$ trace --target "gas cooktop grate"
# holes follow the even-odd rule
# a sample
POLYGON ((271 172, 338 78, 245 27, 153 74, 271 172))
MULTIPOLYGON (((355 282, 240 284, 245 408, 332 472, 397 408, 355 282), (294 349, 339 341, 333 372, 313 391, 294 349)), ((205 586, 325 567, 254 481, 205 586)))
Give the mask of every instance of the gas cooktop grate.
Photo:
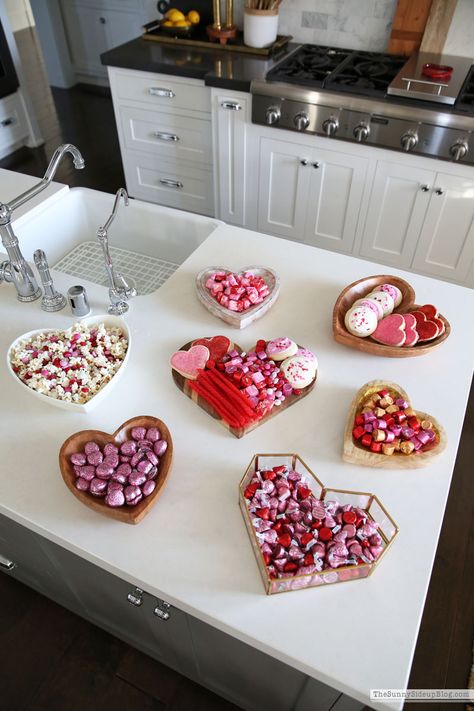
MULTIPOLYGON (((169 277, 175 272, 180 265, 153 257, 111 246, 109 250, 117 272, 122 272, 127 279, 132 278, 139 295, 143 295, 152 293, 164 284, 169 277)), ((86 241, 81 243, 52 267, 57 270, 78 278, 87 280, 103 286, 108 286, 108 280, 106 274, 102 249, 98 243, 91 241, 86 241)))

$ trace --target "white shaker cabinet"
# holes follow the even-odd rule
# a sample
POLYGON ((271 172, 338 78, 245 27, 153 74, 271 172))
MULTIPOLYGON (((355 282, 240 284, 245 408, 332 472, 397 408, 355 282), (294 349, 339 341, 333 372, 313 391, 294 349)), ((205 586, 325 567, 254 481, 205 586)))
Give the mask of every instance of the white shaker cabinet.
POLYGON ((262 138, 260 145, 258 224, 259 230, 334 251, 351 254, 356 233, 365 185, 368 161, 357 156, 334 150, 322 149, 316 141, 298 143, 262 138))

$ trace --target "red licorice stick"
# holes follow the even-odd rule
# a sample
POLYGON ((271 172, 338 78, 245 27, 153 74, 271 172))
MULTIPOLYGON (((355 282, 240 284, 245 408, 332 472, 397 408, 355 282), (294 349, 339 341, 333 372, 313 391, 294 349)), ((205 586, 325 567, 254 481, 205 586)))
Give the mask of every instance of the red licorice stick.
POLYGON ((233 427, 240 427, 240 420, 236 419, 234 415, 222 407, 222 403, 218 402, 214 395, 208 391, 196 381, 190 381, 189 386, 193 390, 201 397, 212 406, 223 420, 233 427))
POLYGON ((215 369, 204 371, 209 377, 213 379, 215 383, 220 385, 221 388, 231 401, 237 405, 242 407, 243 411, 247 413, 252 419, 256 419, 256 414, 241 391, 232 383, 219 371, 215 369))
POLYGON ((232 415, 240 420, 243 426, 249 423, 250 419, 247 413, 242 406, 242 402, 232 402, 232 401, 227 392, 222 390, 219 383, 216 384, 210 373, 211 372, 206 371, 198 376, 199 384, 206 389, 206 392, 210 392, 220 401, 222 406, 228 412, 230 411, 232 415))

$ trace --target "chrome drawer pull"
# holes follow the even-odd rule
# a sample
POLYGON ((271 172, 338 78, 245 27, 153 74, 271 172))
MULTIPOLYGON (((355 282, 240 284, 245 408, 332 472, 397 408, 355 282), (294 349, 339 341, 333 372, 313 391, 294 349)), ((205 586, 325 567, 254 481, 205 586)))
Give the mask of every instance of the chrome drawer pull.
POLYGON ((225 109, 236 111, 240 111, 242 107, 239 103, 231 101, 225 101, 221 103, 221 107, 225 109))
POLYGON ((3 127, 7 127, 16 123, 16 121, 15 117, 9 117, 0 121, 0 125, 3 127))
POLYGON ((127 601, 131 604, 137 607, 141 606, 143 602, 143 590, 137 587, 136 587, 134 591, 127 594, 127 601))
POLYGON ((171 142, 176 142, 180 140, 179 136, 170 133, 164 132, 155 131, 153 134, 155 138, 159 139, 160 140, 171 142))
POLYGON ((0 567, 4 569, 9 571, 13 570, 16 566, 16 564, 12 561, 8 559, 1 555, 0 556, 0 567))
POLYGON ((160 183, 168 187, 170 187, 178 189, 182 189, 184 186, 182 182, 180 181, 173 180, 169 179, 160 179, 160 183))
POLYGON ((149 94, 153 96, 157 96, 165 98, 171 98, 175 97, 175 93, 172 90, 164 88, 158 87, 153 87, 149 88, 149 94))
POLYGON ((163 621, 168 621, 170 617, 170 613, 171 605, 163 600, 157 599, 157 605, 153 611, 154 615, 163 621))

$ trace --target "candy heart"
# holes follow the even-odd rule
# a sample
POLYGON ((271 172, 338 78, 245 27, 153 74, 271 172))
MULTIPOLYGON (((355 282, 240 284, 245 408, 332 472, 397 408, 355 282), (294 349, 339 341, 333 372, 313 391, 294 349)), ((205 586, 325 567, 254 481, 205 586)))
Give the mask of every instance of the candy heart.
MULTIPOLYGON (((263 316, 272 307, 279 295, 280 285, 279 279, 273 270, 264 267, 254 266, 246 268, 239 272, 235 272, 223 267, 209 267, 199 273, 196 278, 196 292, 199 300, 210 313, 236 328, 244 328, 263 316), (224 274, 233 273, 241 279, 246 272, 250 272, 256 277, 261 277, 265 282, 268 288, 268 293, 261 302, 240 311, 231 310, 217 301, 206 286, 214 274, 219 273, 224 274)), ((241 298, 236 296, 232 301, 241 298)), ((233 309, 238 307, 232 305, 233 309)))
POLYGON ((400 347, 404 345, 406 339, 405 328, 405 320, 401 314, 392 314, 382 319, 378 324, 376 330, 371 334, 372 339, 385 345, 400 347))
POLYGON ((170 363, 173 369, 182 375, 185 379, 197 379, 198 371, 204 368, 210 356, 210 351, 205 345, 193 345, 187 350, 181 350, 176 352, 171 356, 170 363))
POLYGON ((405 391, 397 384, 385 381, 371 381, 360 388, 353 400, 348 415, 344 436, 343 457, 345 461, 366 466, 389 468, 418 468, 424 466, 441 453, 446 448, 446 435, 444 430, 434 417, 423 412, 414 410, 405 391))
MULTIPOLYGON (((79 431, 69 437, 62 445, 59 455, 59 463, 62 477, 69 490, 84 504, 95 511, 125 523, 136 524, 146 515, 163 491, 169 475, 173 454, 173 444, 171 435, 165 423, 160 419, 150 416, 139 416, 126 421, 112 434, 96 430, 79 431), (82 476, 78 478, 74 469, 75 465, 71 461, 71 454, 84 450, 86 443, 95 441, 101 449, 108 444, 114 445, 118 448, 126 441, 130 440, 132 430, 137 427, 155 431, 160 434, 160 442, 167 442, 167 447, 160 457, 156 475, 154 474, 155 487, 148 496, 144 496, 134 507, 118 506, 122 498, 116 494, 110 497, 108 506, 105 502, 105 490, 101 497, 92 495, 87 491, 83 491, 77 488, 76 483, 82 476)), ((115 481, 113 474, 111 483, 106 480, 96 479, 107 487, 109 493, 123 490, 120 487, 124 482, 115 481)), ((153 489, 151 485, 146 490, 153 489)))
POLYGON ((215 336, 211 338, 203 338, 193 341, 193 346, 198 345, 206 346, 209 350, 209 356, 211 360, 217 360, 223 357, 229 350, 231 346, 231 342, 229 338, 219 335, 221 336, 215 336))
MULTIPOLYGON (((247 352, 242 353, 242 349, 233 342, 221 359, 211 358, 204 369, 200 370, 193 379, 186 377, 189 371, 195 372, 187 363, 182 361, 183 355, 189 353, 195 348, 208 348, 201 344, 215 339, 198 339, 199 344, 195 346, 196 341, 185 344, 179 352, 178 368, 175 367, 175 353, 171 360, 173 379, 177 387, 205 411, 218 421, 235 436, 239 438, 272 417, 281 412, 306 396, 314 387, 317 377, 317 356, 306 349, 300 349, 304 356, 294 356, 293 359, 304 374, 304 379, 299 378, 291 381, 284 376, 282 362, 271 359, 266 352, 268 341, 260 340, 247 352)), ((269 488, 275 489, 269 480, 265 485, 269 496, 277 495, 269 488)), ((298 345, 291 340, 295 353, 299 350, 298 345)), ((265 509, 267 504, 260 503, 259 508, 265 509)), ((286 342, 291 339, 278 339, 286 342)))

